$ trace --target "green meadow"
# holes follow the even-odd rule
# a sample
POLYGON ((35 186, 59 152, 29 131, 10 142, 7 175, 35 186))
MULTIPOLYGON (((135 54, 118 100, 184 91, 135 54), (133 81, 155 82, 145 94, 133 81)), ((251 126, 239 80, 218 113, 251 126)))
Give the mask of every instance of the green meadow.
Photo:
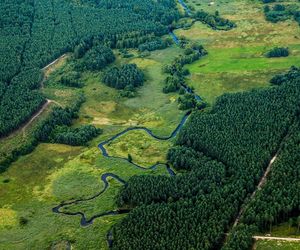
MULTIPOLYGON (((111 226, 126 215, 108 216, 95 219, 93 224, 87 227, 80 227, 80 216, 69 216, 53 213, 52 208, 64 201, 91 197, 101 191, 104 185, 101 179, 101 175, 108 172, 119 176, 126 181, 133 175, 155 174, 168 175, 167 169, 163 165, 154 170, 143 170, 137 168, 125 160, 104 158, 96 146, 102 141, 131 126, 144 126, 150 128, 156 134, 162 136, 168 136, 177 126, 185 113, 178 110, 176 93, 166 95, 162 93, 164 75, 161 69, 164 64, 169 63, 181 52, 178 47, 174 46, 164 50, 152 52, 147 58, 134 57, 129 59, 122 58, 118 55, 115 65, 126 63, 135 63, 144 70, 146 81, 144 86, 139 89, 137 97, 130 99, 120 97, 118 91, 105 86, 101 81, 102 72, 85 72, 80 79, 84 82, 84 87, 80 89, 66 87, 59 84, 59 80, 62 74, 71 70, 71 60, 64 60, 59 66, 50 72, 44 84, 43 93, 50 99, 56 101, 52 105, 69 106, 79 93, 83 92, 87 100, 81 107, 78 119, 74 121, 74 127, 83 124, 92 124, 103 129, 103 134, 96 138, 86 147, 76 147, 54 144, 40 144, 32 153, 21 157, 10 166, 8 170, 0 175, 0 249, 48 249, 52 247, 63 247, 70 243, 73 249, 107 249, 106 236, 107 232, 111 226)), ((126 135, 115 142, 117 151, 111 154, 126 154, 121 149, 125 139, 128 148, 134 152, 131 156, 138 162, 147 166, 160 161, 164 162, 166 152, 172 142, 158 142, 145 133, 140 134, 135 131, 126 135)), ((84 212, 87 218, 100 213, 116 209, 115 197, 123 185, 114 179, 108 177, 109 187, 102 195, 91 201, 87 201, 63 207, 61 211, 76 212, 84 212)), ((27 140, 20 131, 20 136, 6 139, 1 141, 4 150, 19 144, 19 140, 27 140)), ((27 137, 38 123, 37 119, 26 132, 27 137)))
MULTIPOLYGON (((215 1, 213 5, 209 6, 210 1, 190 1, 187 2, 197 10, 203 9, 206 11, 213 13, 218 10, 222 16, 236 22, 237 28, 227 31, 220 31, 212 30, 204 24, 197 22, 189 29, 176 30, 176 34, 180 36, 184 36, 193 41, 202 43, 209 53, 205 58, 187 66, 191 73, 189 80, 189 85, 194 87, 197 93, 210 104, 214 103, 217 97, 225 93, 251 90, 255 88, 270 87, 269 80, 275 74, 285 71, 292 65, 300 66, 300 48, 299 44, 300 30, 299 26, 295 21, 289 20, 275 24, 266 21, 262 10, 264 5, 257 1, 215 1), (286 58, 266 58, 264 53, 277 46, 284 46, 290 49, 290 56, 286 58)), ((285 1, 290 3, 299 4, 297 1, 285 1)))

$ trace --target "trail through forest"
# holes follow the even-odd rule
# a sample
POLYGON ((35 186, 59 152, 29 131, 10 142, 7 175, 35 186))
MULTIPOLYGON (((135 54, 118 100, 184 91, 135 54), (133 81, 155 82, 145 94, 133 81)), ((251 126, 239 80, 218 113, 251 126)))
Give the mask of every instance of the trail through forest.
MULTIPOLYGON (((291 131, 289 131, 284 137, 281 142, 277 151, 270 161, 265 171, 256 188, 254 191, 251 195, 249 200, 245 206, 242 206, 234 223, 232 228, 236 227, 240 220, 250 201, 254 198, 257 192, 257 191, 261 190, 263 186, 266 182, 267 181, 267 177, 269 174, 271 170, 273 165, 277 158, 288 136, 290 135, 291 131)), ((292 126, 291 124, 291 126, 290 129, 292 126)))
POLYGON ((269 240, 284 241, 295 242, 293 241, 300 242, 300 238, 296 238, 284 237, 279 237, 263 236, 253 236, 253 239, 258 240, 269 240))

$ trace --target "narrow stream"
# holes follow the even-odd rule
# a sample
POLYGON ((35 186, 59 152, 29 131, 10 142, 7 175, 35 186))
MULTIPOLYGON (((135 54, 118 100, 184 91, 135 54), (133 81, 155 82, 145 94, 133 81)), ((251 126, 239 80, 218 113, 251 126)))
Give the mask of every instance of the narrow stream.
MULTIPOLYGON (((150 170, 155 170, 160 166, 165 167, 168 172, 170 176, 174 176, 175 172, 171 169, 169 165, 165 163, 157 163, 149 167, 148 168, 137 164, 123 157, 110 156, 105 147, 105 145, 113 141, 123 135, 131 131, 138 130, 144 131, 153 138, 160 141, 166 141, 171 139, 175 137, 186 122, 192 111, 188 111, 183 117, 178 125, 174 130, 169 136, 163 136, 155 135, 152 130, 145 127, 131 127, 124 130, 120 132, 108 139, 98 144, 98 147, 101 153, 104 157, 124 160, 128 162, 134 166, 145 171, 150 170)), ((120 209, 108 211, 93 215, 89 220, 84 213, 79 211, 77 212, 73 212, 61 211, 62 208, 73 204, 77 204, 95 199, 105 192, 109 186, 108 177, 112 178, 124 185, 127 185, 125 181, 117 175, 112 173, 105 173, 101 176, 101 180, 104 184, 104 188, 93 196, 86 198, 79 199, 71 201, 63 201, 58 205, 52 208, 53 213, 62 214, 70 216, 81 216, 80 226, 87 226, 93 223, 93 221, 97 218, 110 215, 115 215, 122 214, 130 212, 130 210, 120 209)), ((194 95, 194 98, 198 101, 202 101, 201 97, 194 93, 194 91, 186 85, 182 83, 182 86, 186 92, 194 95)), ((107 242, 110 249, 113 243, 113 238, 112 233, 110 230, 107 234, 107 242)), ((188 15, 191 15, 191 12, 187 5, 182 0, 178 0, 188 15)), ((172 37, 176 44, 179 45, 180 42, 176 35, 171 31, 169 33, 172 37)))

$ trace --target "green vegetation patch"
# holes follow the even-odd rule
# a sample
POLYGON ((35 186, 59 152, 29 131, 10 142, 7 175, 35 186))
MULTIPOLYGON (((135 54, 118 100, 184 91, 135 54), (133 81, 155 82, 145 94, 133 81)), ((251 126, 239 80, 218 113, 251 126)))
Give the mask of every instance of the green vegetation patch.
POLYGON ((299 242, 293 242, 274 240, 258 240, 255 244, 255 249, 258 250, 298 250, 299 248, 299 242))
POLYGON ((139 165, 143 166, 148 167, 158 162, 162 163, 166 162, 166 154, 172 143, 171 141, 163 141, 157 140, 148 135, 145 131, 132 131, 118 138, 106 146, 107 150, 110 155, 115 156, 127 158, 130 153, 133 162, 139 165))
POLYGON ((197 93, 210 103, 214 102, 217 97, 224 93, 250 90, 255 88, 268 87, 271 76, 278 72, 284 70, 293 65, 300 65, 299 55, 300 55, 300 45, 291 45, 292 54, 288 57, 280 58, 267 58, 263 55, 268 51, 268 48, 260 46, 256 47, 228 48, 212 48, 208 49, 208 55, 202 59, 186 67, 192 73, 188 82, 189 85, 194 87, 197 93))

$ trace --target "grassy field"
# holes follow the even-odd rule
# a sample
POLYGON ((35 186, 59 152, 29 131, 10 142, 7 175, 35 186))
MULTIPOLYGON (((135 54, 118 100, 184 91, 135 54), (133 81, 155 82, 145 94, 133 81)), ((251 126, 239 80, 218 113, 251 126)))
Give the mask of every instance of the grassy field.
POLYGON ((287 237, 296 238, 300 238, 300 230, 297 229, 296 222, 296 218, 294 218, 294 221, 290 226, 288 222, 285 222, 278 225, 272 227, 271 232, 268 231, 260 235, 270 234, 270 236, 277 237, 287 237))
MULTIPOLYGON (((84 89, 68 88, 58 84, 61 74, 71 69, 68 61, 59 63, 60 67, 48 75, 42 91, 48 98, 56 101, 57 105, 66 106, 72 103, 72 99, 82 91, 86 95, 86 100, 79 113, 79 118, 75 121, 74 126, 82 124, 92 124, 103 129, 103 134, 93 140, 88 147, 75 147, 53 144, 40 144, 32 153, 22 157, 10 166, 8 170, 0 175, 0 249, 48 249, 54 246, 59 247, 70 243, 73 249, 107 249, 106 233, 115 222, 121 219, 125 215, 98 217, 91 226, 84 228, 80 226, 80 217, 59 215, 52 212, 52 208, 62 201, 91 197, 103 189, 101 175, 108 172, 118 175, 126 181, 133 175, 152 174, 168 175, 166 168, 161 166, 154 170, 141 170, 123 160, 104 158, 97 147, 98 143, 131 126, 145 126, 151 128, 158 135, 167 136, 175 129, 184 114, 177 106, 177 94, 166 95, 162 93, 164 75, 161 70, 162 65, 171 62, 181 51, 175 46, 162 51, 155 51, 147 58, 137 58, 124 59, 118 56, 116 65, 127 62, 137 64, 144 70, 147 80, 144 86, 138 90, 138 96, 132 99, 120 98, 118 91, 110 88, 101 83, 101 72, 92 73, 88 71, 82 75, 82 80, 85 84, 84 89)), ((134 132, 127 135, 117 142, 124 145, 124 139, 133 154, 134 159, 147 165, 158 160, 164 160, 166 151, 171 142, 160 143, 145 134, 138 134, 134 132), (140 137, 144 138, 136 148, 135 143, 140 137)), ((116 208, 115 198, 122 184, 109 177, 109 188, 100 196, 94 200, 68 206, 63 209, 75 212, 80 211, 85 213, 87 218, 100 213, 116 208)), ((6 147, 12 146, 13 140, 8 140, 6 147)), ((12 138, 18 144, 17 136, 12 138)))
MULTIPOLYGON (((237 28, 227 31, 216 31, 197 21, 189 30, 176 30, 176 34, 180 36, 182 35, 193 41, 201 43, 208 51, 210 55, 186 67, 192 72, 188 83, 195 88, 196 92, 211 104, 215 102, 216 98, 224 93, 242 91, 246 91, 255 88, 268 87, 270 78, 275 74, 286 70, 293 65, 300 66, 300 48, 299 44, 300 30, 299 25, 294 21, 290 20, 274 24, 266 21, 262 10, 263 6, 259 1, 242 1, 238 0, 230 1, 215 1, 215 5, 209 6, 209 1, 203 1, 189 0, 189 5, 196 9, 201 9, 213 13, 218 10, 221 15, 237 23, 237 28), (264 53, 276 46, 284 46, 289 47, 291 54, 288 58, 265 58, 264 53)), ((286 1, 298 4, 297 1, 286 1)))
POLYGON ((132 156, 133 162, 144 167, 150 167, 158 162, 162 163, 166 162, 166 154, 169 148, 171 147, 172 143, 171 141, 159 141, 151 137, 144 131, 131 131, 105 146, 109 154, 109 155, 127 158, 129 153, 132 156))
MULTIPOLYGON (((64 200, 71 200, 91 196, 102 190, 103 184, 100 179, 101 175, 106 172, 117 174, 127 181, 131 175, 150 174, 167 174, 166 169, 160 168, 146 171, 138 169, 125 161, 109 159, 102 157, 96 146, 97 141, 102 140, 105 136, 100 137, 88 148, 51 144, 40 144, 34 152, 26 156, 22 157, 0 176, 0 219, 1 223, 0 230, 0 249, 49 249, 53 243, 65 240, 69 241, 74 249, 106 249, 106 234, 111 225, 123 216, 109 216, 96 219, 93 225, 85 228, 80 227, 80 218, 54 214, 51 209, 64 200), (28 222, 22 225, 22 217, 28 222)), ((68 211, 78 211, 85 212, 87 217, 115 208, 114 198, 120 187, 119 183, 109 177, 110 186, 104 194, 91 202, 87 202, 67 207, 68 211)))
POLYGON ((283 241, 265 240, 258 240, 255 244, 254 248, 252 249, 259 250, 298 250, 299 248, 299 242, 291 242, 283 241))

